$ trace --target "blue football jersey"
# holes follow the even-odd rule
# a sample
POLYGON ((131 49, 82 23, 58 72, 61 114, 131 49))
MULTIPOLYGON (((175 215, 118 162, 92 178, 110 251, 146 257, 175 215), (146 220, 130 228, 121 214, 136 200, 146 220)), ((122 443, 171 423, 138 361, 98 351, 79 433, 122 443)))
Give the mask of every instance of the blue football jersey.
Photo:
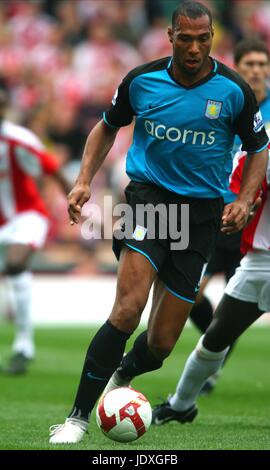
POLYGON ((232 151, 235 134, 239 135, 243 144, 243 149, 249 152, 258 152, 267 146, 268 139, 254 94, 244 80, 236 73, 224 65, 212 59, 213 68, 210 74, 193 85, 188 87, 176 82, 171 72, 172 58, 168 57, 136 68, 126 76, 116 92, 111 106, 104 114, 104 119, 108 126, 117 127, 129 125, 135 116, 134 139, 127 156, 126 171, 131 180, 144 183, 153 183, 178 194, 191 197, 214 198, 223 196, 228 184, 228 161, 232 162, 232 151))

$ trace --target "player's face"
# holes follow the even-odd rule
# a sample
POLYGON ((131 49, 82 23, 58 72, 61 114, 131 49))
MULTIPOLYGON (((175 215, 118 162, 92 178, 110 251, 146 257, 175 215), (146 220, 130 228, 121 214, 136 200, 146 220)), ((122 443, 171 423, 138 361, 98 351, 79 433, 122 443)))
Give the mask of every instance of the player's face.
POLYGON ((237 70, 244 79, 250 86, 254 92, 258 92, 264 90, 266 86, 266 81, 269 75, 270 70, 268 56, 263 52, 251 51, 243 56, 237 66, 237 70))
POLYGON ((174 29, 170 28, 168 30, 169 39, 173 46, 173 58, 178 67, 187 74, 195 75, 202 69, 208 58, 211 49, 213 36, 213 30, 210 24, 209 16, 205 15, 198 18, 194 19, 183 16, 178 17, 176 25, 174 29))

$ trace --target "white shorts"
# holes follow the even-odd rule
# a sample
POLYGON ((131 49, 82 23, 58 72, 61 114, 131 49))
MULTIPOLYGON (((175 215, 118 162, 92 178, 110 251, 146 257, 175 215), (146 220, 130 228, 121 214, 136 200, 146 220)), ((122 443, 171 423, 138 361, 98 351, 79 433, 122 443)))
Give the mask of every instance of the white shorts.
POLYGON ((36 211, 29 211, 18 214, 5 224, 0 227, 0 245, 22 244, 31 246, 35 249, 39 249, 44 245, 48 232, 49 226, 49 222, 47 218, 41 214, 36 211))
POLYGON ((247 302, 256 303, 261 311, 266 312, 270 312, 270 252, 262 251, 258 252, 250 252, 242 259, 240 265, 226 287, 225 292, 227 294, 234 298, 247 302))

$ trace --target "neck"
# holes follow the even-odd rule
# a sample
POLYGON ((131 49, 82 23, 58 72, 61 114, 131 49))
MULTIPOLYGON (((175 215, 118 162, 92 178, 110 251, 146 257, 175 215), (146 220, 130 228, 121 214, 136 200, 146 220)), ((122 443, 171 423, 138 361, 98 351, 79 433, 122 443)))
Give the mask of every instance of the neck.
POLYGON ((197 73, 193 75, 180 68, 175 61, 172 62, 172 66, 171 68, 172 74, 175 80, 180 83, 186 86, 190 86, 198 82, 204 78, 212 71, 213 67, 213 63, 210 57, 208 57, 207 60, 201 69, 197 73))
POLYGON ((266 97, 267 93, 267 92, 266 88, 261 89, 263 90, 259 90, 254 92, 256 99, 259 105, 266 97))

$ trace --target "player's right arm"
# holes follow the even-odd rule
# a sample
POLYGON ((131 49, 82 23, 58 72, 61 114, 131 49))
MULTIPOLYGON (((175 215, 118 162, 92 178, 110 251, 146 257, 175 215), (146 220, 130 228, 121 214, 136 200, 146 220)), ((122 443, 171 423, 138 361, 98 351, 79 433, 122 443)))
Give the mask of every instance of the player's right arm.
POLYGON ((90 188, 91 183, 96 173, 102 164, 114 143, 119 128, 114 128, 110 127, 102 120, 93 128, 88 137, 85 146, 82 159, 80 171, 74 187, 68 195, 68 211, 71 225, 79 222, 79 217, 81 213, 82 206, 88 201, 91 195, 90 188))
POLYGON ((97 124, 90 133, 86 142, 79 175, 77 179, 74 187, 68 196, 68 210, 71 224, 78 223, 83 204, 89 199, 91 194, 90 187, 93 178, 105 159, 107 155, 114 143, 119 128, 131 124, 134 114, 130 101, 129 92, 129 88, 131 81, 131 77, 129 73, 121 83, 114 96, 110 108, 104 114, 104 119, 97 124))

